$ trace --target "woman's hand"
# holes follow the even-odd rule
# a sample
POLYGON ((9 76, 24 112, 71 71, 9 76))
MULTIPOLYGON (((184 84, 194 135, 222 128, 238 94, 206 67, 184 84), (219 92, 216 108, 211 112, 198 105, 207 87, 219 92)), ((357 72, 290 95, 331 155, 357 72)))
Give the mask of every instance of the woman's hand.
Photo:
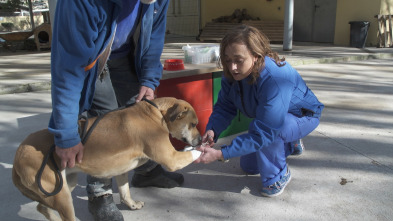
POLYGON ((198 163, 202 163, 207 164, 218 160, 223 159, 222 151, 221 150, 217 150, 208 146, 204 146, 202 145, 196 149, 202 152, 201 156, 196 160, 193 162, 198 163))
POLYGON ((213 130, 209 130, 207 131, 206 131, 204 135, 202 137, 202 145, 204 146, 208 146, 212 147, 214 144, 214 138, 215 134, 214 134, 213 130))
POLYGON ((197 160, 193 161, 196 163, 203 163, 207 164, 222 158, 222 152, 213 148, 214 144, 214 137, 215 135, 213 130, 209 130, 205 132, 205 133, 202 137, 202 145, 200 145, 200 147, 195 148, 203 153, 201 155, 197 160))

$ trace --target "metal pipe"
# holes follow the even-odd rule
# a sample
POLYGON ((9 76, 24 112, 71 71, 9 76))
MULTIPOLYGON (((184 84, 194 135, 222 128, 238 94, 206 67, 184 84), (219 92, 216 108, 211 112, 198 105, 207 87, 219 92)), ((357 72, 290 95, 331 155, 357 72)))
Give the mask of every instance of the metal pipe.
POLYGON ((294 6, 294 0, 285 0, 285 6, 284 25, 284 35, 283 50, 286 51, 290 51, 292 50, 293 30, 293 26, 294 6))

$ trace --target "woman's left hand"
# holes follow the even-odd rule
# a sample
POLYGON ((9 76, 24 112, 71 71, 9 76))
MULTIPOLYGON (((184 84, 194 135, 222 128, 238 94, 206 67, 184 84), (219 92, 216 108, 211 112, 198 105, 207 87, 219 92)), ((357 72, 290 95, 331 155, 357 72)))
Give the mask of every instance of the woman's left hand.
POLYGON ((213 130, 209 130, 207 131, 206 131, 204 135, 202 137, 202 145, 204 146, 208 146, 212 147, 214 144, 214 139, 213 139, 215 135, 214 136, 214 132, 213 130))
POLYGON ((207 164, 218 160, 223 158, 222 152, 221 150, 217 150, 208 146, 203 146, 203 145, 199 147, 196 149, 202 152, 202 153, 200 157, 196 160, 193 162, 198 163, 202 163, 207 164))

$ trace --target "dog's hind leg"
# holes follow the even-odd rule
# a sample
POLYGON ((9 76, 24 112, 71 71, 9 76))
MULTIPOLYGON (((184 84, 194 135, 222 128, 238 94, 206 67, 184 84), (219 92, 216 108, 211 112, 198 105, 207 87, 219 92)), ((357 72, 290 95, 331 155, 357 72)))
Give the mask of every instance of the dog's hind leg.
POLYGON ((53 221, 61 221, 60 217, 59 217, 55 214, 53 210, 46 206, 40 203, 39 203, 36 208, 38 212, 39 212, 45 216, 48 220, 53 221))
POLYGON ((38 204, 36 208, 38 212, 44 215, 48 220, 53 221, 60 221, 61 219, 55 214, 54 210, 43 204, 48 202, 46 200, 42 198, 42 194, 38 192, 38 190, 39 189, 31 187, 34 185, 30 185, 26 182, 27 176, 25 176, 22 180, 18 173, 16 164, 15 164, 12 171, 12 178, 15 185, 21 192, 24 195, 32 199, 33 200, 38 202, 38 204))
MULTIPOLYGON (((76 173, 68 173, 66 174, 68 187, 71 193, 73 191, 77 184, 77 182, 78 174, 76 173)), ((62 171, 62 172, 63 173, 65 170, 62 171)), ((64 175, 63 176, 64 178, 64 175)))
POLYGON ((75 215, 73 203, 71 193, 68 188, 68 186, 63 186, 63 189, 55 196, 54 197, 53 203, 54 209, 58 211, 59 214, 63 221, 67 220, 68 221, 75 221, 75 215))
MULTIPOLYGON (((59 193, 53 196, 47 197, 43 197, 37 201, 39 201, 39 204, 37 206, 37 211, 44 215, 48 220, 55 221, 61 220, 66 221, 75 221, 75 216, 71 193, 68 188, 68 187, 65 182, 65 184, 62 189, 59 193), (53 212, 56 211, 60 214, 61 219, 53 212)), ((42 193, 39 195, 43 196, 42 193)))
POLYGON ((116 176, 116 180, 118 187, 121 200, 121 202, 125 204, 132 210, 137 210, 141 209, 144 205, 144 202, 132 200, 129 187, 128 178, 128 173, 124 173, 124 174, 116 176))

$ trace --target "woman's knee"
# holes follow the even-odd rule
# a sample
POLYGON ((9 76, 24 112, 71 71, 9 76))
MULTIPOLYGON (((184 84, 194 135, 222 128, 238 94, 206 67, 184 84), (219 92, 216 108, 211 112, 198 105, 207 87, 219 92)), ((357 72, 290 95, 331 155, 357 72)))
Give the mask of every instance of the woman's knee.
POLYGON ((292 142, 300 139, 306 136, 314 130, 316 129, 316 128, 319 124, 319 119, 317 118, 310 117, 304 116, 306 117, 300 117, 300 118, 288 113, 286 118, 282 129, 279 135, 280 138, 286 143, 292 142))
POLYGON ((242 170, 248 174, 257 174, 259 173, 259 169, 258 169, 256 153, 252 153, 240 157, 240 166, 242 170))

